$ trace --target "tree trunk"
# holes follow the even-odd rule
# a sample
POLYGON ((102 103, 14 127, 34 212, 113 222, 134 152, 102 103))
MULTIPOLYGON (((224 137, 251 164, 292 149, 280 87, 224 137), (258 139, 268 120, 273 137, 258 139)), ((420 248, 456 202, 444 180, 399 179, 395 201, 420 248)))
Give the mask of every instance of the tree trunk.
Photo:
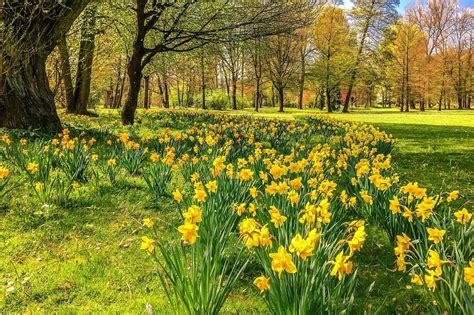
MULTIPOLYGON (((361 60, 362 53, 365 46, 365 42, 368 32, 370 24, 371 26, 373 16, 370 14, 365 22, 358 50, 354 67, 351 72, 350 80, 347 93, 342 112, 346 113, 348 112, 349 104, 353 88, 353 86, 355 83, 359 65, 361 60)), ((375 0, 372 0, 371 3, 370 9, 368 13, 373 15, 372 11, 376 2, 375 0)))
POLYGON ((3 88, 3 92, 0 96, 0 127, 28 129, 28 128, 39 129, 50 129, 59 130, 61 125, 54 102, 54 97, 49 87, 45 67, 47 54, 36 54, 27 61, 23 61, 14 72, 5 77, 3 88))
POLYGON ((143 103, 144 109, 149 109, 150 107, 150 100, 149 96, 150 92, 150 79, 149 75, 146 75, 144 78, 144 83, 145 87, 144 94, 144 105, 143 103))
POLYGON ((232 78, 232 108, 233 110, 237 110, 237 79, 235 75, 233 73, 232 78))
POLYGON ((134 51, 134 52, 127 68, 127 72, 129 79, 129 88, 126 101, 123 108, 122 113, 122 123, 125 125, 133 125, 135 118, 135 112, 137 107, 141 81, 142 77, 141 59, 141 49, 134 47, 140 51, 134 51))
POLYGON ((329 114, 330 112, 331 114, 332 110, 331 93, 329 88, 326 88, 326 92, 327 108, 329 114))
POLYGON ((74 101, 75 105, 74 113, 84 115, 88 114, 87 108, 89 101, 92 72, 92 67, 94 55, 95 28, 96 11, 95 6, 89 10, 86 10, 84 14, 84 21, 82 27, 82 33, 79 54, 78 69, 77 67, 74 95, 74 101))
POLYGON ((258 111, 260 107, 261 108, 262 95, 261 88, 261 79, 260 77, 256 77, 256 84, 255 101, 255 111, 259 112, 258 111))
POLYGON ((66 36, 63 36, 58 43, 58 48, 61 61, 62 73, 62 77, 64 85, 64 90, 66 101, 66 113, 73 113, 75 108, 74 97, 74 89, 72 79, 71 69, 69 56, 69 52, 66 39, 66 36))
POLYGON ((284 112, 284 89, 283 87, 279 87, 278 89, 279 103, 279 112, 284 112))
POLYGON ((163 83, 165 102, 164 104, 165 108, 169 108, 170 106, 169 91, 168 82, 168 78, 166 74, 163 77, 163 83))
POLYGON ((305 65, 306 67, 305 60, 305 56, 306 55, 302 54, 301 65, 301 71, 299 83, 299 92, 298 105, 298 109, 303 109, 303 101, 304 94, 305 74, 305 65))
POLYGON ((201 59, 201 101, 202 109, 206 110, 206 94, 205 69, 204 56, 202 52, 201 59))
POLYGON ((40 4, 33 1, 23 2, 14 1, 2 2, 1 18, 3 29, 11 32, 10 36, 2 37, 0 57, 1 72, 0 79, 0 127, 14 128, 60 129, 61 125, 56 109, 53 95, 50 89, 46 72, 46 59, 57 44, 60 38, 65 35, 74 21, 90 0, 80 0, 75 1, 64 1, 60 5, 55 1, 47 1, 40 4), (22 47, 18 52, 17 47, 22 47))

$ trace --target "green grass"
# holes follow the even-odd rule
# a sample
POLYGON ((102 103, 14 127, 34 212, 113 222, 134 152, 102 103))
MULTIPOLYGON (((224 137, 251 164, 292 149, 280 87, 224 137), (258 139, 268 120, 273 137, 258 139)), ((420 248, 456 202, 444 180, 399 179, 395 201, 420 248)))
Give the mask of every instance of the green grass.
MULTIPOLYGON (((8 209, 0 207, 0 308, 1 312, 118 313, 143 313, 146 303, 150 303, 157 312, 162 311, 166 313, 166 302, 159 283, 154 264, 139 247, 143 218, 158 212, 161 220, 159 228, 165 233, 171 232, 169 226, 177 220, 169 200, 164 200, 154 207, 150 203, 144 188, 123 176, 116 187, 103 186, 99 189, 84 189, 74 199, 76 206, 65 209, 52 207, 48 209, 28 201, 28 189, 19 189, 13 193, 8 209), (14 280, 16 289, 14 294, 6 294, 6 284, 14 280)), ((330 114, 335 118, 372 123, 397 138, 394 160, 395 168, 405 180, 416 180, 422 185, 438 190, 449 190, 458 189, 472 201, 473 193, 474 164, 472 158, 474 151, 474 111, 452 111, 417 113, 402 113, 392 110, 371 110, 345 114, 330 114)), ((370 229, 369 238, 357 263, 359 271, 362 275, 357 293, 356 313, 380 309, 382 313, 428 312, 427 304, 431 302, 419 291, 405 288, 410 282, 399 273, 393 272, 394 264, 393 251, 384 235, 378 230, 370 229)), ((230 314, 249 314, 262 313, 263 303, 243 281, 226 304, 224 312, 230 314)), ((301 115, 320 114, 319 110, 287 110, 285 114, 276 113, 274 109, 266 109, 257 114, 250 109, 230 114, 250 114, 260 117, 291 119, 299 119, 301 115)), ((117 114, 101 112, 102 120, 118 119, 117 114)))

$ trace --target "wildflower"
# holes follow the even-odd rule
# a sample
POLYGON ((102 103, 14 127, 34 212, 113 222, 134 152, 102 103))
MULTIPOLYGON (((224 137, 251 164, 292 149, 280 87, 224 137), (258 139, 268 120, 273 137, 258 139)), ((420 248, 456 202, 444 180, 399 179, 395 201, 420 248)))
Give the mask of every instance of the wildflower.
POLYGON ((429 269, 435 269, 435 275, 437 276, 441 276, 442 272, 442 265, 446 263, 448 261, 445 261, 441 260, 439 253, 433 250, 429 250, 428 252, 428 256, 429 255, 427 264, 429 269))
POLYGON ((178 204, 182 202, 183 201, 183 197, 180 191, 178 190, 177 190, 172 193, 173 197, 173 198, 178 204))
POLYGON ((421 277, 422 276, 416 275, 418 274, 413 274, 411 278, 411 283, 416 284, 414 285, 419 285, 419 286, 423 285, 423 281, 421 277))
POLYGON ((142 250, 146 250, 150 253, 152 253, 154 249, 154 243, 155 241, 145 236, 142 237, 142 242, 140 247, 142 250))
POLYGON ((325 195, 329 198, 333 196, 333 191, 336 189, 337 185, 335 182, 327 180, 325 180, 319 185, 318 190, 318 191, 325 195))
POLYGON ((383 191, 387 190, 391 185, 391 182, 389 177, 384 178, 382 177, 377 177, 377 178, 375 181, 375 185, 378 190, 383 191))
POLYGON ((321 235, 321 233, 318 233, 316 229, 312 229, 308 234, 306 241, 310 243, 312 247, 316 247, 316 245, 321 235))
POLYGON ((405 208, 404 209, 404 210, 402 214, 403 217, 408 218, 406 219, 410 222, 413 222, 414 215, 413 211, 409 210, 411 209, 405 208))
POLYGON ((260 234, 259 225, 257 221, 255 219, 251 218, 247 218, 243 220, 242 220, 239 225, 239 231, 240 235, 245 243, 246 247, 249 249, 255 247, 257 247, 260 243, 260 234))
POLYGON ((406 267, 405 254, 400 254, 402 255, 397 256, 396 265, 397 263, 397 270, 400 271, 406 271, 406 267))
POLYGON ((93 161, 97 161, 99 157, 97 154, 92 154, 91 157, 92 162, 93 161))
POLYGON ((353 262, 349 261, 350 256, 344 256, 344 252, 342 250, 336 257, 335 261, 330 262, 334 264, 334 266, 330 274, 331 276, 335 276, 337 275, 339 280, 342 280, 342 277, 345 272, 347 275, 351 274, 352 270, 352 263, 353 262))
POLYGON ((183 218, 185 219, 185 223, 189 223, 194 224, 198 223, 202 221, 202 213, 200 207, 196 206, 197 205, 193 205, 189 207, 187 211, 183 213, 183 218))
POLYGON ((459 191, 457 190, 453 190, 455 191, 450 192, 446 200, 449 202, 457 200, 459 196, 459 191))
POLYGON ((289 250, 292 253, 296 253, 297 256, 304 260, 305 260, 310 256, 311 256, 314 249, 314 246, 312 246, 311 242, 307 240, 302 238, 300 234, 298 233, 291 241, 290 245, 289 250))
POLYGON ((434 228, 427 228, 427 233, 428 231, 429 236, 428 240, 432 241, 436 244, 440 243, 443 237, 446 232, 446 230, 441 230, 434 228))
POLYGON ((422 202, 419 203, 416 208, 416 213, 417 217, 421 217, 422 221, 423 222, 432 215, 433 211, 434 206, 435 208, 436 202, 433 198, 434 197, 424 197, 422 202))
POLYGON ((151 229, 153 227, 154 223, 150 218, 146 218, 143 220, 143 224, 148 228, 151 229))
POLYGON ((259 241, 260 245, 265 246, 271 246, 272 244, 271 236, 267 226, 265 224, 260 230, 259 241))
POLYGON ((200 176, 200 174, 196 172, 197 173, 193 173, 191 177, 191 182, 197 182, 200 176))
POLYGON ((253 216, 257 215, 256 214, 257 208, 254 203, 249 203, 248 208, 249 215, 250 213, 253 216))
POLYGON ((288 193, 288 201, 289 199, 292 206, 294 206, 297 202, 298 204, 299 199, 299 196, 297 192, 293 190, 288 193))
POLYGON ((27 165, 27 169, 30 173, 34 174, 34 173, 38 172, 39 166, 37 163, 31 162, 33 163, 28 163, 27 165))
POLYGON ((44 186, 44 184, 40 182, 36 182, 34 186, 34 187, 36 191, 40 191, 43 190, 44 186))
POLYGON ((360 193, 360 195, 366 204, 372 205, 373 204, 373 200, 372 196, 368 195, 366 190, 361 190, 360 193))
POLYGON ((303 184, 302 183, 302 178, 300 177, 297 178, 290 181, 290 185, 293 189, 297 190, 301 188, 303 184))
POLYGON ((251 187, 249 190, 250 196, 255 199, 257 196, 257 188, 255 187, 251 187))
POLYGON ((304 210, 302 211, 302 215, 299 219, 299 222, 308 226, 310 226, 315 223, 316 217, 316 206, 309 203, 307 203, 304 210))
POLYGON ((285 168, 278 166, 280 165, 274 164, 270 167, 269 173, 273 176, 273 178, 276 180, 283 176, 286 172, 285 168))
POLYGON ((427 274, 425 274, 424 279, 425 277, 425 282, 427 286, 430 290, 435 291, 436 287, 436 281, 440 280, 438 279, 435 273, 435 271, 431 270, 427 270, 427 274))
POLYGON ((471 286, 473 286, 474 284, 474 260, 472 260, 471 262, 470 260, 469 266, 464 268, 464 280, 471 286))
POLYGON ((195 224, 190 223, 186 223, 178 227, 178 231, 182 234, 181 240, 190 245, 193 245, 197 240, 199 227, 195 224))
POLYGON ((200 189, 196 189, 195 192, 194 198, 197 200, 201 202, 205 201, 205 200, 207 196, 206 192, 204 190, 200 189))
POLYGON ((0 179, 6 178, 9 174, 9 172, 8 168, 0 166, 0 179))
POLYGON ((238 205, 235 210, 238 216, 241 216, 245 211, 247 205, 245 204, 247 203, 242 203, 238 205))
POLYGON ((245 168, 241 170, 239 174, 239 179, 243 181, 252 179, 253 177, 254 172, 247 168, 245 168))
POLYGON ((297 272, 296 266, 295 265, 292 261, 292 255, 288 253, 284 247, 280 245, 278 249, 278 252, 274 253, 270 253, 269 255, 272 260, 271 266, 272 270, 278 272, 279 276, 281 276, 281 273, 284 271, 292 274, 297 272))
POLYGON ((392 212, 392 214, 395 214, 400 212, 400 205, 399 200, 397 196, 394 196, 392 200, 390 200, 390 205, 389 207, 392 212))
POLYGON ((225 156, 219 156, 215 158, 213 162, 213 166, 214 166, 216 170, 221 171, 225 168, 224 164, 225 162, 225 156))
POLYGON ((159 156, 158 154, 154 152, 154 153, 151 154, 150 159, 151 161, 155 163, 156 162, 159 160, 159 156))
POLYGON ((280 210, 273 206, 271 206, 269 212, 271 218, 271 222, 274 224, 275 228, 278 228, 283 225, 283 224, 286 220, 287 219, 286 216, 281 215, 280 210))
POLYGON ((209 192, 216 192, 217 190, 217 181, 211 181, 209 182, 205 185, 209 192))
POLYGON ((108 166, 112 166, 111 167, 116 165, 116 159, 112 158, 108 160, 107 163, 108 166))
POLYGON ((266 291, 270 288, 269 281, 271 279, 264 276, 259 276, 261 277, 257 277, 253 282, 253 283, 260 291, 260 293, 262 293, 266 291))
POLYGON ((469 211, 465 208, 454 213, 455 218, 456 216, 456 221, 462 224, 466 224, 467 223, 471 220, 472 216, 472 214, 468 212, 469 211))
POLYGON ((364 225, 363 225, 359 227, 358 227, 352 238, 352 239, 347 242, 349 246, 352 255, 353 252, 361 249, 366 239, 367 234, 366 234, 364 225))

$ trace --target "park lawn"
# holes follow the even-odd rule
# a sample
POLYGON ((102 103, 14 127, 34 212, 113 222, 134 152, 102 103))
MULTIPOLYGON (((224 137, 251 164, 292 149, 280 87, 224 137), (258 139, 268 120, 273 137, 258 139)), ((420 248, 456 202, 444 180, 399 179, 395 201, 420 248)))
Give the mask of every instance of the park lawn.
MULTIPOLYGON (((139 247, 143 218, 159 211, 164 234, 172 232, 170 227, 178 224, 171 200, 163 200, 157 205, 149 204, 143 185, 124 176, 118 179, 118 184, 103 191, 84 191, 81 196, 77 196, 78 206, 73 209, 46 208, 38 205, 33 210, 26 197, 29 193, 25 188, 18 189, 11 201, 10 212, 0 208, 0 296, 0 311, 5 312, 57 312, 61 313, 80 312, 136 313, 144 312, 145 303, 150 303, 156 311, 166 309, 166 300, 161 289, 154 264, 139 247), (22 283, 14 294, 5 294, 6 283, 15 280, 22 283)), ((339 119, 370 122, 398 139, 394 156, 395 168, 405 180, 418 180, 420 184, 440 191, 458 189, 472 201, 472 181, 474 170, 472 159, 474 151, 474 115, 467 111, 453 111, 417 113, 399 113, 391 110, 358 111, 350 114, 330 114, 339 119)), ((393 251, 386 238, 379 230, 369 229, 369 237, 357 264, 361 275, 356 300, 356 313, 379 310, 384 313, 428 312, 427 304, 431 302, 419 291, 407 288, 409 280, 401 274, 395 272, 393 251)), ((223 312, 231 314, 248 314, 261 313, 264 309, 263 303, 250 287, 251 279, 242 279, 241 285, 234 291, 223 312)), ((320 114, 318 110, 288 110, 283 114, 276 113, 274 109, 265 109, 255 116, 298 120, 301 115, 320 114)), ((99 120, 118 120, 118 113, 101 111, 99 120)), ((235 112, 231 114, 256 114, 250 109, 235 112)))

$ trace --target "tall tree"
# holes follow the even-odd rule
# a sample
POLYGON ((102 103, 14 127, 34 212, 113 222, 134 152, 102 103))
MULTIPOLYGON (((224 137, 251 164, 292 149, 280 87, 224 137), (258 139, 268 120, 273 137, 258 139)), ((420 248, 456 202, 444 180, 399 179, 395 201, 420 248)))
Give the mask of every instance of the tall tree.
POLYGON ((269 77, 278 94, 279 112, 284 112, 284 107, 285 89, 291 80, 294 79, 295 74, 298 67, 298 49, 295 38, 293 34, 281 34, 275 36, 269 37, 265 39, 265 59, 269 77))
POLYGON ((67 32, 75 20, 86 6, 90 0, 38 1, 26 1, 4 0, 0 10, 0 46, 2 50, 0 56, 0 127, 15 128, 52 128, 59 129, 61 125, 54 103, 54 98, 49 86, 45 67, 47 58, 51 53, 59 41, 67 32))
POLYGON ((351 11, 351 15, 358 32, 358 39, 357 52, 354 63, 351 69, 350 77, 344 104, 343 112, 348 112, 352 91, 358 75, 359 67, 365 51, 369 45, 375 47, 384 30, 392 24, 397 19, 398 15, 396 9, 399 4, 399 0, 355 0, 351 2, 355 5, 351 11))
POLYGON ((67 42, 66 36, 63 36, 58 43, 58 48, 62 66, 62 75, 65 89, 66 101, 66 112, 72 114, 79 114, 84 115, 88 114, 87 106, 88 107, 92 75, 92 68, 94 56, 95 39, 96 33, 96 19, 97 5, 92 3, 84 12, 81 17, 81 23, 80 30, 81 36, 79 48, 77 68, 76 72, 75 85, 73 86, 72 74, 69 56, 69 48, 67 42))
POLYGON ((313 40, 314 48, 318 58, 313 67, 314 76, 321 82, 325 92, 325 98, 328 112, 332 112, 334 106, 333 99, 341 83, 347 77, 347 70, 351 61, 350 40, 350 35, 348 22, 342 9, 335 6, 326 6, 320 16, 313 26, 313 40))
POLYGON ((297 23, 288 24, 298 8, 303 7, 298 1, 296 4, 279 1, 273 2, 247 1, 242 2, 226 1, 178 1, 136 0, 134 10, 136 16, 135 23, 136 30, 132 52, 127 70, 130 87, 122 113, 122 124, 133 124, 136 110, 143 69, 157 54, 168 51, 179 52, 190 51, 210 43, 229 40, 232 34, 232 40, 249 38, 257 34, 268 34, 277 33, 292 27, 297 23))
POLYGON ((409 111, 411 105, 414 101, 414 97, 419 80, 419 75, 424 64, 423 57, 425 53, 425 48, 424 44, 425 36, 416 25, 405 20, 401 20, 394 26, 395 36, 389 47, 392 62, 390 67, 393 71, 391 74, 399 93, 399 97, 400 111, 409 111))
POLYGON ((457 7, 457 0, 427 0, 429 1, 419 2, 415 6, 409 10, 407 15, 410 21, 416 24, 419 29, 425 33, 425 61, 426 65, 423 69, 424 74, 423 95, 423 102, 421 102, 420 110, 424 111, 424 103, 430 103, 430 91, 432 91, 433 81, 438 80, 440 84, 439 95, 439 105, 438 109, 441 110, 441 104, 446 92, 446 83, 445 78, 447 74, 445 55, 446 51, 446 42, 452 29, 457 7), (442 61, 435 65, 433 62, 436 54, 442 61))
POLYGON ((227 70, 229 74, 230 78, 231 92, 231 101, 233 110, 237 110, 237 82, 241 76, 241 72, 243 68, 243 61, 242 57, 243 53, 243 47, 241 42, 231 41, 223 44, 221 51, 221 57, 222 63, 227 70))

